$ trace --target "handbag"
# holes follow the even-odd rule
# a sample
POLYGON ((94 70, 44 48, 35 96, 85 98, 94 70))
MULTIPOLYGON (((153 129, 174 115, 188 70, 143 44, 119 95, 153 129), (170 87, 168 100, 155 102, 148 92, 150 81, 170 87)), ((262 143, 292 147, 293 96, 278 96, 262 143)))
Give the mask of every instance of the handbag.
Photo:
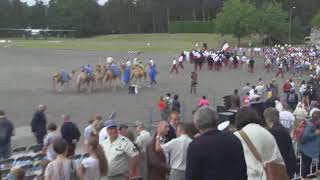
POLYGON ((266 163, 266 166, 263 165, 263 162, 261 157, 254 145, 246 133, 242 130, 240 130, 239 133, 242 138, 245 142, 250 150, 253 154, 256 159, 261 163, 264 168, 267 178, 267 180, 289 180, 289 179, 285 165, 277 163, 272 162, 266 163))

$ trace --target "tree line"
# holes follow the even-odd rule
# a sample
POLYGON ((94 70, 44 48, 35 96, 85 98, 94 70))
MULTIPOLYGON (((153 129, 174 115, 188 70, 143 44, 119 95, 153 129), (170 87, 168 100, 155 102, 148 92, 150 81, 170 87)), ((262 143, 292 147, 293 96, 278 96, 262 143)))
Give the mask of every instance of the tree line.
POLYGON ((80 37, 100 34, 121 33, 161 33, 168 32, 168 27, 172 21, 214 21, 216 24, 217 32, 224 34, 233 34, 240 39, 242 36, 253 33, 263 34, 268 39, 286 39, 285 35, 288 31, 290 10, 292 15, 292 36, 297 39, 301 39, 310 32, 311 27, 320 25, 320 0, 255 0, 110 0, 102 6, 97 3, 97 0, 50 0, 47 6, 41 1, 37 0, 34 6, 29 6, 19 0, 0 0, 0 28, 8 27, 13 28, 24 28, 28 27, 37 28, 45 28, 72 29, 76 30, 76 36, 80 37))

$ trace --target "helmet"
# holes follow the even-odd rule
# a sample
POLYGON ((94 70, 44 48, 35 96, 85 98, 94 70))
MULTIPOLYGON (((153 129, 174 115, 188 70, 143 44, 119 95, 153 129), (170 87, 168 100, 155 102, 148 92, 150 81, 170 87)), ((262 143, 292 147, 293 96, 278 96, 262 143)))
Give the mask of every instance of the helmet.
POLYGON ((107 60, 108 65, 109 64, 113 62, 113 58, 112 57, 108 57, 107 60))

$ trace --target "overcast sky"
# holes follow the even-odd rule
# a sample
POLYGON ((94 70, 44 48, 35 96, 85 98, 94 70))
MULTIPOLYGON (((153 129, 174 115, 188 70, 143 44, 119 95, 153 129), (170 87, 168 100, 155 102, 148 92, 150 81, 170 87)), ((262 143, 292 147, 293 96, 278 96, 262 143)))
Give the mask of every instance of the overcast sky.
MULTIPOLYGON (((27 2, 29 6, 30 5, 32 5, 36 2, 33 0, 20 0, 23 2, 27 2)), ((102 5, 109 0, 98 0, 98 3, 102 5)), ((50 0, 43 0, 41 1, 47 2, 50 0)))

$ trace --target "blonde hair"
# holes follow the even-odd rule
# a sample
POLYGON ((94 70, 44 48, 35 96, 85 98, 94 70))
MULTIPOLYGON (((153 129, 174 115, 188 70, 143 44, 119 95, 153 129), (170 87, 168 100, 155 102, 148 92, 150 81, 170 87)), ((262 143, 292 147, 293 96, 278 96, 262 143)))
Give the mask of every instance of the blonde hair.
POLYGON ((89 138, 87 142, 89 147, 92 147, 93 152, 95 153, 98 159, 99 163, 100 172, 101 176, 106 176, 108 172, 108 162, 103 149, 101 145, 99 144, 98 139, 97 139, 93 137, 89 138))

